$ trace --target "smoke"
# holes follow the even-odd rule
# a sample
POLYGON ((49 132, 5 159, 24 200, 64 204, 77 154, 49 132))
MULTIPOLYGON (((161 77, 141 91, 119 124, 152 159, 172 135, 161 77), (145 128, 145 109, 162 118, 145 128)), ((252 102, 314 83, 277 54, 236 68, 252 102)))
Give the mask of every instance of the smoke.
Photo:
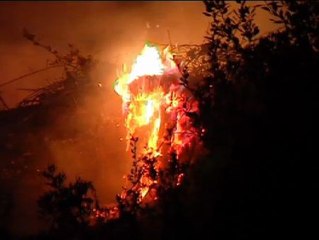
MULTIPOLYGON (((130 65, 143 46, 146 41, 165 43, 171 42, 176 43, 201 43, 207 26, 205 17, 200 14, 203 9, 202 3, 152 2, 96 2, 92 3, 86 2, 77 3, 65 2, 17 3, 1 3, 0 14, 1 37, 0 44, 1 83, 27 73, 44 67, 47 60, 52 58, 47 52, 33 45, 22 37, 22 29, 26 28, 37 36, 40 41, 53 47, 62 52, 67 50, 67 44, 72 43, 85 54, 90 54, 100 62, 90 76, 103 85, 101 89, 105 94, 105 98, 99 98, 88 92, 78 108, 72 111, 62 114, 52 119, 51 127, 39 133, 30 132, 28 144, 33 156, 25 164, 28 170, 23 170, 17 179, 15 184, 10 183, 13 206, 7 217, 7 227, 17 235, 35 233, 41 226, 37 218, 36 199, 44 191, 42 179, 37 175, 37 171, 43 169, 48 163, 55 163, 59 170, 66 172, 69 182, 80 176, 85 179, 91 180, 96 187, 99 199, 103 203, 109 203, 114 201, 115 194, 121 192, 121 187, 124 182, 122 176, 128 172, 131 163, 129 155, 126 151, 125 130, 123 126, 120 97, 116 95, 112 88, 112 84, 117 76, 117 70, 121 69, 123 63, 130 65), (77 137, 50 140, 50 136, 64 133, 73 130, 77 137), (39 144, 39 135, 45 136, 46 141, 39 144)), ((36 88, 44 86, 49 82, 57 79, 61 76, 61 72, 51 70, 16 82, 1 89, 1 94, 9 106, 13 107, 29 93, 16 88, 36 88)))
MULTIPOLYGON (((209 19, 201 13, 205 10, 203 2, 150 2, 144 1, 142 2, 79 2, 13 2, 1 3, 0 14, 0 63, 2 67, 0 71, 0 84, 4 82, 36 69, 43 67, 50 56, 45 51, 34 46, 22 37, 22 29, 25 27, 38 36, 42 42, 47 43, 61 51, 66 50, 68 43, 72 43, 85 53, 93 55, 108 64, 114 64, 107 74, 115 76, 116 68, 120 68, 122 63, 130 63, 141 49, 147 40, 162 43, 202 43, 209 26, 209 19)), ((27 93, 15 90, 17 88, 42 86, 47 83, 42 79, 50 78, 51 74, 43 74, 24 79, 1 90, 2 95, 12 108, 27 93)), ((270 22, 265 19, 269 16, 260 10, 256 17, 257 24, 261 25, 261 32, 267 32, 273 28, 270 22)))
MULTIPOLYGON (((37 150, 35 159, 29 163, 29 171, 25 174, 13 186, 15 207, 8 219, 8 224, 12 232, 19 234, 28 234, 38 230, 39 224, 36 220, 36 199, 43 190, 40 179, 34 176, 35 170, 43 168, 49 163, 56 163, 58 168, 66 173, 70 181, 79 176, 92 181, 96 188, 101 202, 108 203, 113 201, 115 194, 121 191, 121 186, 124 182, 122 176, 127 173, 130 166, 129 154, 125 150, 126 146, 120 97, 116 95, 112 88, 112 84, 117 76, 117 70, 121 70, 123 62, 129 66, 147 41, 158 43, 202 43, 207 30, 209 19, 201 13, 205 10, 203 3, 199 2, 143 2, 12 2, 0 3, 0 84, 24 74, 44 67, 48 58, 52 58, 47 52, 34 46, 22 37, 22 29, 26 28, 37 36, 41 42, 48 44, 60 51, 67 51, 67 43, 72 43, 85 54, 90 54, 100 62, 91 74, 92 78, 101 83, 105 96, 102 101, 93 94, 88 93, 79 109, 60 116, 53 122, 51 128, 45 130, 42 134, 62 132, 67 128, 73 128, 76 133, 82 135, 82 141, 63 140, 49 140, 43 144, 45 150, 37 150), (89 118, 81 113, 83 109, 91 114, 89 118), (94 131, 87 138, 83 137, 89 130, 94 131)), ((26 78, 0 89, 0 93, 10 107, 14 107, 29 92, 18 90, 16 88, 36 88, 45 86, 48 82, 56 80, 61 76, 61 72, 54 70, 26 78)), ((30 135, 34 141, 33 148, 37 149, 37 137, 30 135)), ((266 18, 260 14, 257 19, 260 23, 266 18)), ((269 30, 269 25, 265 25, 264 31, 269 30)))
MULTIPOLYGON (((165 43, 169 42, 169 31, 173 43, 182 42, 202 42, 207 26, 207 20, 201 13, 204 9, 202 3, 154 2, 86 2, 76 3, 68 2, 54 3, 48 2, 34 3, 33 2, 17 3, 1 3, 0 16, 1 35, 0 44, 0 63, 6 68, 2 68, 0 83, 11 79, 30 71, 30 68, 37 68, 44 65, 49 55, 27 42, 22 36, 22 29, 25 27, 38 36, 42 42, 48 43, 59 50, 65 50, 68 43, 74 44, 85 53, 90 54, 118 67, 124 62, 130 62, 147 40, 165 43)), ((10 106, 14 106, 24 94, 13 90, 23 84, 27 86, 33 85, 34 77, 20 81, 16 84, 1 90, 3 95, 10 106)), ((45 84, 37 82, 39 86, 45 84)))

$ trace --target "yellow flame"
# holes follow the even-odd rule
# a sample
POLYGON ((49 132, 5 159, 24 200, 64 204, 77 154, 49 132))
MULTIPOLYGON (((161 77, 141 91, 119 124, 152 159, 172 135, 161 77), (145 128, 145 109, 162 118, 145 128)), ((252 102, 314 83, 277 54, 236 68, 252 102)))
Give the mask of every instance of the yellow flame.
MULTIPOLYGON (((146 151, 156 157, 162 154, 159 148, 159 143, 162 118, 162 114, 169 114, 166 120, 172 122, 174 127, 174 132, 169 146, 179 154, 183 146, 190 141, 185 132, 189 127, 188 125, 189 119, 185 114, 183 108, 184 100, 182 96, 182 90, 181 85, 173 81, 162 84, 162 80, 173 79, 178 81, 180 74, 178 67, 174 61, 173 56, 168 46, 161 53, 156 46, 145 45, 141 53, 136 59, 130 70, 132 71, 127 71, 126 66, 123 66, 123 73, 115 82, 114 90, 121 96, 123 104, 123 110, 125 114, 125 124, 128 133, 127 137, 128 141, 139 130, 146 139, 146 151), (166 77, 162 78, 163 74, 166 77)), ((141 200, 148 194, 151 185, 155 183, 146 173, 140 180, 140 187, 139 189, 141 200)), ((179 185, 184 175, 180 175, 176 184, 179 185)))
POLYGON ((162 88, 158 88, 158 89, 150 93, 141 93, 135 97, 133 97, 129 105, 128 113, 125 124, 128 130, 130 135, 132 135, 135 133, 136 129, 145 126, 149 126, 148 142, 147 146, 152 149, 156 151, 157 147, 158 138, 158 134, 160 127, 161 116, 160 115, 161 107, 161 103, 163 96, 162 88))
POLYGON ((157 49, 156 47, 152 46, 145 45, 142 51, 141 55, 138 56, 136 60, 135 64, 133 64, 131 74, 130 72, 130 76, 129 83, 130 83, 139 77, 143 76, 147 76, 162 75, 164 71, 164 66, 162 62, 160 54, 157 49))
POLYGON ((149 191, 149 187, 144 187, 140 189, 141 199, 143 199, 148 192, 149 191))
MULTIPOLYGON (((115 91, 122 97, 123 105, 123 109, 126 114, 125 126, 128 130, 128 137, 134 134, 138 128, 148 126, 147 148, 152 149, 152 151, 157 152, 160 126, 161 122, 161 107, 164 96, 164 93, 160 85, 153 89, 146 89, 142 86, 143 92, 133 93, 130 87, 132 83, 138 79, 149 76, 162 76, 166 68, 173 68, 173 63, 166 64, 170 61, 173 61, 168 54, 169 52, 167 47, 164 51, 164 59, 162 58, 158 49, 154 46, 145 45, 140 55, 136 59, 135 63, 132 65, 131 72, 124 72, 123 75, 118 78, 114 87, 115 91)), ((152 81, 152 79, 143 79, 147 81, 152 81)))
POLYGON ((117 93, 124 98, 126 102, 130 100, 130 93, 128 87, 132 82, 140 77, 145 76, 151 76, 162 75, 164 71, 164 66, 162 62, 160 54, 155 46, 151 46, 145 45, 141 53, 137 58, 135 62, 132 66, 132 69, 130 73, 126 73, 126 67, 127 66, 123 65, 123 70, 124 74, 118 79, 114 88, 117 93))

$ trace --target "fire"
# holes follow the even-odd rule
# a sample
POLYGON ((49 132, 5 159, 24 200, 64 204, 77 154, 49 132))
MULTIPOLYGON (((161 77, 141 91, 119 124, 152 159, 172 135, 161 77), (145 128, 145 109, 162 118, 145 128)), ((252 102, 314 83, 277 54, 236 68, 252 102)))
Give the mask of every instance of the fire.
POLYGON ((131 147, 133 162, 130 174, 123 176, 126 180, 122 192, 116 196, 117 204, 113 206, 99 207, 93 210, 93 215, 95 219, 108 221, 119 218, 123 213, 128 212, 138 215, 140 209, 156 206, 158 200, 165 191, 181 186, 185 178, 186 168, 194 159, 194 150, 202 150, 200 138, 206 131, 201 128, 199 120, 199 107, 191 89, 181 83, 182 71, 180 69, 185 63, 177 58, 175 59, 168 46, 162 50, 154 45, 146 44, 130 69, 123 65, 123 72, 114 83, 114 90, 122 99, 122 108, 125 118, 124 124, 127 130, 128 147, 131 147), (138 152, 137 143, 141 138, 144 145, 142 152, 138 152))
POLYGON ((163 96, 163 92, 161 88, 159 88, 149 93, 141 93, 134 97, 132 97, 128 107, 128 111, 126 119, 125 124, 128 130, 128 137, 135 134, 137 128, 141 128, 147 125, 148 129, 148 137, 147 148, 155 150, 157 149, 158 135, 159 130, 161 121, 160 110, 161 112, 161 103, 163 96))
POLYGON ((126 73, 126 67, 122 67, 125 73, 119 78, 117 80, 114 88, 117 93, 121 96, 124 103, 128 103, 131 99, 131 93, 129 89, 129 85, 140 77, 147 76, 159 76, 163 74, 164 70, 164 65, 162 64, 161 57, 158 51, 155 46, 150 46, 146 44, 143 49, 141 54, 137 57, 136 62, 133 64, 131 73, 126 73))
POLYGON ((136 59, 134 64, 133 64, 130 72, 124 72, 117 80, 114 87, 115 91, 122 97, 124 114, 126 114, 125 125, 128 130, 128 139, 135 134, 137 130, 143 128, 147 137, 147 145, 146 149, 153 151, 156 156, 160 154, 158 147, 159 145, 159 134, 161 123, 161 116, 162 106, 165 101, 165 91, 159 83, 161 77, 164 73, 173 69, 178 69, 172 58, 172 56, 169 52, 167 47, 163 52, 164 57, 161 56, 160 51, 156 46, 146 44, 141 53, 136 59), (134 90, 134 84, 137 85, 134 90))
MULTIPOLYGON (((155 162, 155 171, 162 167, 162 162, 158 157, 165 155, 169 156, 170 151, 176 152, 178 158, 181 153, 191 145, 193 140, 192 129, 190 118, 186 112, 196 112, 198 109, 192 105, 192 101, 185 94, 185 89, 180 85, 179 81, 181 74, 177 65, 173 59, 173 55, 168 47, 162 50, 153 45, 146 44, 129 71, 124 66, 122 75, 115 81, 114 90, 122 99, 123 106, 122 107, 125 118, 125 125, 127 132, 128 148, 132 136, 138 136, 145 146, 141 155, 147 156, 155 162), (168 146, 165 150, 161 149, 163 145, 168 146)), ((146 166, 140 165, 142 174, 138 182, 134 184, 133 188, 139 192, 139 199, 142 200, 153 189, 152 195, 153 200, 157 200, 156 191, 151 186, 158 184, 150 170, 146 166)), ((177 179, 176 186, 180 185, 183 178, 183 173, 177 179)), ((124 193, 123 198, 128 195, 124 193)))
POLYGON ((149 46, 146 44, 143 49, 141 55, 138 56, 135 63, 132 67, 132 70, 130 74, 130 82, 135 80, 139 78, 137 77, 147 76, 162 75, 164 71, 164 66, 162 62, 161 57, 158 50, 155 46, 149 46))

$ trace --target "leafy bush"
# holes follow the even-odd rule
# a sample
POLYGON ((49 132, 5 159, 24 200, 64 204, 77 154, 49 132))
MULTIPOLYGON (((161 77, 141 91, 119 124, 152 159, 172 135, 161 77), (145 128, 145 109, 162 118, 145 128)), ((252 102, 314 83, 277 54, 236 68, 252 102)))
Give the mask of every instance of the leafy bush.
POLYGON ((56 173, 56 168, 54 165, 50 165, 43 173, 43 177, 47 180, 47 185, 52 189, 48 191, 39 198, 38 203, 40 209, 40 213, 43 218, 49 221, 50 225, 49 231, 53 234, 65 236, 82 234, 88 228, 91 221, 91 217, 94 209, 98 205, 95 195, 95 190, 91 182, 83 180, 79 178, 73 183, 66 185, 66 175, 63 173, 56 173))
MULTIPOLYGON (((238 1, 235 9, 231 10, 228 2, 218 0, 204 1, 206 8, 205 15, 211 19, 211 26, 204 49, 208 51, 197 69, 201 73, 201 66, 210 66, 209 73, 199 78, 198 71, 196 85, 190 85, 189 79, 192 73, 184 69, 181 84, 193 93, 194 97, 199 101, 200 115, 194 117, 195 125, 203 128, 202 140, 209 154, 201 158, 192 167, 179 165, 172 154, 169 167, 157 175, 153 173, 152 159, 146 156, 142 159, 136 158, 133 145, 133 170, 130 176, 130 182, 137 185, 142 170, 147 172, 152 178, 163 182, 157 190, 160 196, 155 206, 144 208, 142 216, 137 192, 132 188, 126 191, 128 198, 117 198, 121 214, 118 221, 107 222, 102 227, 113 233, 109 228, 113 224, 134 226, 130 230, 138 232, 140 238, 177 239, 182 237, 196 239, 204 236, 243 239, 250 237, 270 236, 279 230, 287 235, 296 224, 292 209, 296 210, 297 203, 296 193, 299 181, 295 176, 301 162, 315 154, 314 140, 316 136, 313 115, 318 109, 318 84, 315 78, 319 75, 318 36, 318 23, 319 3, 310 1, 268 1, 250 6, 244 1, 238 1), (265 36, 259 36, 259 27, 254 23, 256 9, 262 9, 271 14, 273 23, 281 25, 278 30, 265 36), (181 172, 185 173, 185 180, 179 188, 171 187, 171 183, 176 184, 176 178, 181 172), (139 167, 137 162, 143 162, 144 169, 139 167)), ((85 182, 63 187, 65 175, 56 175, 51 171, 46 176, 56 190, 48 194, 40 199, 40 206, 58 227, 68 229, 70 224, 74 226, 82 226, 88 223, 87 218, 92 208, 81 205, 86 202, 91 207, 95 200, 70 194, 71 189, 78 188, 75 192, 86 194, 88 190, 93 189, 91 184, 85 182), (62 195, 71 196, 72 201, 66 201, 62 195)))

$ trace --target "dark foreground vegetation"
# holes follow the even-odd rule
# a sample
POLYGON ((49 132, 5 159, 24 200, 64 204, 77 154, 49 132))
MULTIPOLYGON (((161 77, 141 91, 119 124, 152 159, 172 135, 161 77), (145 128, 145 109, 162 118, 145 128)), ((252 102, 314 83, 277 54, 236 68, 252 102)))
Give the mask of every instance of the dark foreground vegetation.
MULTIPOLYGON (((162 188, 156 205, 149 208, 135 205, 133 192, 133 201, 129 203, 118 202, 120 207, 120 218, 106 222, 98 218, 92 225, 89 218, 94 208, 99 208, 92 183, 79 179, 68 186, 65 182, 65 175, 57 172, 55 166, 50 166, 44 175, 52 189, 38 199, 41 213, 51 224, 49 230, 26 239, 218 239, 258 239, 279 237, 287 238, 301 232, 301 220, 298 215, 304 211, 300 200, 305 197, 303 180, 307 174, 307 186, 314 193, 316 189, 315 169, 310 166, 311 159, 318 159, 315 143, 317 133, 315 116, 318 109, 319 41, 318 35, 319 13, 319 3, 315 1, 285 1, 271 1, 248 7, 244 1, 238 1, 235 10, 231 10, 225 1, 204 1, 206 8, 205 15, 211 19, 212 23, 203 48, 207 57, 201 58, 204 62, 191 71, 185 71, 181 83, 191 91, 200 104, 200 116, 194 116, 194 123, 206 129, 201 139, 207 151, 206 155, 184 170, 186 179, 178 189, 171 186, 169 177, 174 175, 180 165, 173 161, 161 177, 167 180, 162 188), (265 36, 259 36, 259 27, 254 24, 254 15, 257 8, 270 12, 272 21, 281 27, 265 36), (210 69, 200 78, 198 72, 208 65, 210 69), (190 82, 192 75, 197 77, 195 84, 190 82)), ((307 206, 314 206, 315 198, 307 198, 307 206)), ((3 236, 10 240, 10 234, 3 231, 3 236)))

